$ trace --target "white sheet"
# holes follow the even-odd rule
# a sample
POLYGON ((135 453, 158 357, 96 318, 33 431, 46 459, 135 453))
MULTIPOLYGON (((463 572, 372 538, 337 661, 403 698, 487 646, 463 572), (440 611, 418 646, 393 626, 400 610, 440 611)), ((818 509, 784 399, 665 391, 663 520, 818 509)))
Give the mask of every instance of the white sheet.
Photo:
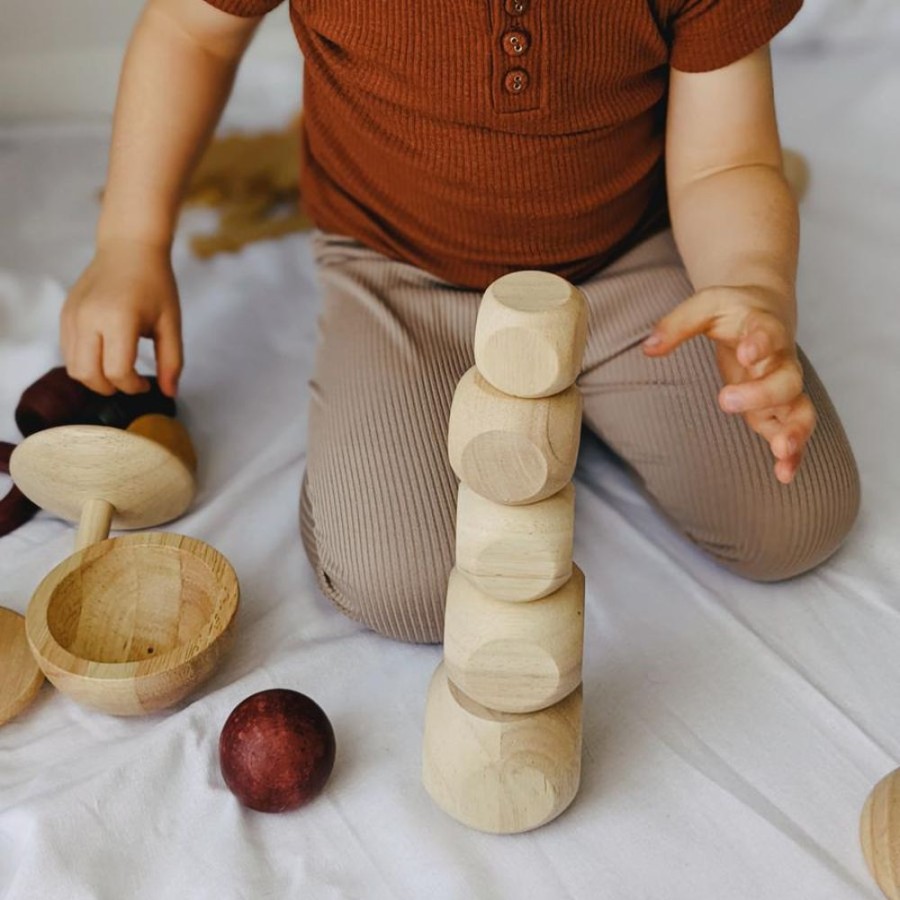
MULTIPOLYGON (((174 252, 184 303, 189 365, 183 383, 183 413, 202 458, 202 486, 194 509, 170 529, 206 539, 232 559, 244 586, 236 649, 199 696, 164 714, 127 721, 83 710, 46 687, 33 709, 0 730, 0 895, 12 900, 59 898, 411 898, 609 898, 613 900, 854 900, 879 896, 865 869, 857 841, 857 817, 870 787, 900 762, 900 545, 897 407, 900 261, 900 79, 895 50, 784 58, 779 64, 782 131, 787 142, 809 154, 814 178, 803 210, 802 339, 834 396, 859 457, 865 492, 863 516, 844 550, 816 573, 782 585, 756 586, 720 571, 672 534, 595 444, 586 445, 578 472, 577 557, 588 583, 584 775, 576 804, 556 822, 530 835, 494 838, 465 830, 434 807, 419 784, 420 740, 424 691, 441 651, 387 642, 342 618, 317 594, 296 533, 296 498, 306 445, 305 420, 317 301, 306 238, 295 237, 202 264, 190 258, 181 238, 174 252), (325 793, 305 811, 275 817, 244 811, 223 786, 215 761, 218 730, 238 700, 270 685, 295 688, 313 696, 331 716, 339 740, 337 765, 325 793)), ((55 361, 56 314, 66 286, 89 258, 95 191, 103 177, 105 129, 6 127, 0 135, 0 439, 16 438, 12 412, 20 391, 55 361)), ((71 551, 72 527, 43 516, 0 543, 0 604, 22 611, 43 573, 71 551)))

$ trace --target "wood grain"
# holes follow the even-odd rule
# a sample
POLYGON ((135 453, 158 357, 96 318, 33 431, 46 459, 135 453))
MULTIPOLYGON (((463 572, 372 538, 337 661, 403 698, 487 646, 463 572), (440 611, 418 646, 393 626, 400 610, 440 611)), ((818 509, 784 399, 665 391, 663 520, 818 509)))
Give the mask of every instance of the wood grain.
POLYGON ((168 707, 186 697, 211 675, 227 646, 240 599, 237 577, 225 557, 200 540, 168 533, 144 533, 114 538, 77 551, 52 570, 39 585, 26 612, 27 637, 32 650, 47 678, 60 690, 81 703, 117 715, 137 715, 168 707))
POLYGON ((444 665, 440 665, 433 676, 427 697, 425 739, 423 754, 423 784, 437 804, 457 820, 477 830, 499 834, 518 833, 542 826, 563 812, 575 797, 580 782, 582 731, 582 694, 580 686, 560 703, 542 711, 520 715, 493 711, 472 701, 449 681, 444 665))
POLYGON ((28 646, 24 616, 0 606, 0 726, 12 719, 28 706, 37 694, 44 680, 43 675, 28 646))
POLYGON ((862 811, 860 822, 860 837, 863 853, 870 872, 882 891, 889 900, 900 900, 900 768, 881 779, 869 795, 862 811))
POLYGON ((548 398, 530 400, 510 396, 495 389, 472 367, 459 381, 451 407, 448 432, 448 450, 451 466, 459 479, 479 494, 498 503, 512 505, 533 503, 557 493, 571 480, 576 462, 580 437, 582 403, 580 393, 575 386, 548 398))
POLYGON ((520 506, 510 506, 496 503, 483 497, 464 484, 459 484, 456 525, 456 568, 482 591, 498 599, 514 602, 531 601, 550 594, 564 585, 571 576, 574 532, 575 490, 569 483, 556 494, 536 503, 520 506))
POLYGON ((542 398, 561 392, 574 383, 580 372, 587 333, 587 305, 580 290, 561 277, 548 272, 525 270, 510 273, 494 281, 486 290, 479 308, 474 339, 475 362, 480 374, 498 390, 521 398, 542 398))
POLYGON ((188 508, 196 491, 195 475, 180 457, 158 441, 130 431, 95 425, 70 425, 45 430, 29 436, 12 452, 9 471, 17 486, 38 506, 70 521, 79 521, 85 502, 101 498, 116 508, 111 524, 116 529, 134 529, 152 527, 176 518, 188 508))

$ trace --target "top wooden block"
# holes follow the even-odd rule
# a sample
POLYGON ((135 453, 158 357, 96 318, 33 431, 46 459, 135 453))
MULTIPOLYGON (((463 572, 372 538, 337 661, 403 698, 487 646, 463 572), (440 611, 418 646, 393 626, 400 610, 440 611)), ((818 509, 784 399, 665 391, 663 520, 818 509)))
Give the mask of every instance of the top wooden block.
POLYGON ((499 391, 522 398, 542 398, 561 392, 574 383, 580 372, 587 333, 587 308, 582 292, 560 276, 540 271, 519 271, 504 276, 492 283, 484 294, 478 315, 474 341, 475 361, 480 374, 499 391))

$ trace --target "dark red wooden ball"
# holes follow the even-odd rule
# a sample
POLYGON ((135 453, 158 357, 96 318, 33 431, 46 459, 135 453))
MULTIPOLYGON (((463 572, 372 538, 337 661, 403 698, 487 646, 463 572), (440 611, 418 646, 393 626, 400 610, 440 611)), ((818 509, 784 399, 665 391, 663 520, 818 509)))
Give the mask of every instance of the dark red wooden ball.
POLYGON ((307 695, 288 689, 270 689, 249 696, 232 711, 221 732, 219 743, 220 767, 226 784, 244 805, 263 812, 280 812, 298 808, 319 794, 331 774, 335 757, 335 738, 331 723, 322 709, 307 695))

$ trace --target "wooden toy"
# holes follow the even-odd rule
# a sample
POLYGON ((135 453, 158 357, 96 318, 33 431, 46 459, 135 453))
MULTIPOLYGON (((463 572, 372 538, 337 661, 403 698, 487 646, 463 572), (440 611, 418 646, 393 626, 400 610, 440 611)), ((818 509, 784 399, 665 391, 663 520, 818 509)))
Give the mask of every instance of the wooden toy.
POLYGON ((11 610, 0 608, 0 725, 10 720, 30 704, 42 685, 44 677, 31 652, 26 638, 25 621, 22 616, 11 610))
POLYGON ((464 484, 459 484, 456 525, 456 568, 478 588, 495 598, 510 601, 528 601, 538 599, 556 591, 571 577, 574 527, 575 491, 571 484, 544 500, 524 506, 508 506, 486 499, 464 484))
POLYGON ((886 775, 873 789, 866 801, 860 818, 860 836, 863 853, 869 869, 878 886, 889 900, 900 900, 900 768, 886 775))
POLYGON ((556 592, 539 600, 522 603, 496 599, 477 589, 455 569, 448 582, 444 635, 444 662, 449 679, 470 698, 496 711, 521 713, 535 711, 548 707, 570 694, 581 682, 584 623, 584 577, 576 565, 572 578, 556 592))
POLYGON ((570 481, 575 467, 579 443, 582 405, 579 391, 573 386, 552 397, 537 399, 524 399, 510 396, 497 390, 472 367, 460 380, 453 399, 449 420, 448 449, 451 466, 459 479, 479 494, 498 503, 513 505, 533 503, 557 493, 570 481))
MULTIPOLYGON (((162 394, 154 376, 145 376, 150 387, 146 392, 130 395, 119 392, 111 396, 97 394, 69 376, 64 368, 58 367, 48 371, 24 391, 15 410, 15 418, 21 432, 26 437, 43 429, 70 424, 100 424, 126 429, 137 417, 149 414, 158 414, 170 417, 175 416, 175 401, 162 394)), ((0 498, 0 536, 10 533, 31 519, 38 509, 21 491, 17 486, 13 485, 5 497, 0 498)), ((8 474, 9 460, 15 445, 0 441, 0 473, 8 474)))
POLYGON ((136 529, 154 526, 183 514, 195 494, 194 452, 186 432, 174 419, 153 414, 136 419, 127 430, 97 425, 73 425, 43 430, 25 439, 12 454, 10 469, 14 481, 32 501, 61 517, 79 521, 75 553, 54 568, 37 587, 26 612, 26 632, 31 651, 47 678, 60 690, 80 702, 113 714, 136 715, 160 709, 180 701, 211 674, 227 646, 239 599, 238 579, 223 555, 199 540, 167 533, 141 533, 107 540, 110 527, 136 529))
POLYGON ((580 686, 561 702, 539 712, 522 715, 492 711, 470 699, 450 681, 442 664, 432 677, 426 708, 423 783, 434 801, 451 816, 474 829, 494 833, 514 833, 536 828, 559 815, 573 800, 580 782, 582 692, 580 686))
POLYGON ((485 290, 479 311, 474 340, 475 363, 481 375, 498 390, 521 398, 540 398, 559 393, 574 383, 580 371, 587 333, 587 306, 580 291, 560 276, 540 271, 517 271, 497 279, 485 290))
POLYGON ((423 783, 438 805, 465 825, 500 834, 537 828, 561 813, 576 795, 580 777, 584 583, 583 575, 573 564, 574 490, 571 484, 580 438, 581 397, 573 382, 580 369, 586 326, 585 302, 579 291, 557 277, 528 271, 499 279, 486 291, 476 325, 476 366, 462 377, 453 398, 448 428, 448 455, 460 482, 457 506, 457 565, 449 577, 444 627, 444 660, 432 680, 426 706, 423 757, 423 783), (482 365, 491 372, 489 381, 479 369, 482 365))
POLYGON ((335 737, 330 721, 322 709, 307 696, 293 690, 271 689, 249 696, 232 711, 221 732, 219 744, 220 768, 227 786, 245 806, 264 812, 280 812, 295 809, 307 803, 320 793, 332 771, 335 758, 335 737))

